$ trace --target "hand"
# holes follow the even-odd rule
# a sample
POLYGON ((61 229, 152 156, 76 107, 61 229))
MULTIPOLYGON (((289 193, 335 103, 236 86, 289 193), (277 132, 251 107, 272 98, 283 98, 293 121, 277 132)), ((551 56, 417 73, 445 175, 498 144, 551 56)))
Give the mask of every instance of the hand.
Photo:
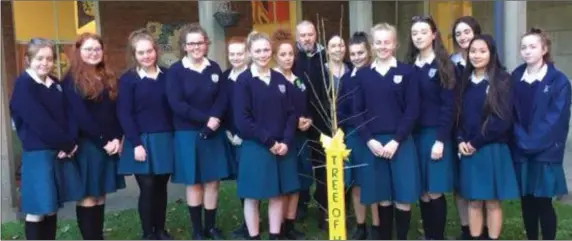
POLYGON ((233 145, 234 143, 234 137, 231 132, 227 130, 228 131, 225 131, 227 138, 233 145))
POLYGON ((476 148, 474 148, 470 142, 467 142, 467 148, 471 156, 476 150, 476 148))
POLYGON ((75 145, 73 150, 68 154, 67 155, 68 159, 69 158, 73 157, 76 153, 78 149, 78 145, 75 145))
POLYGON ((392 140, 384 146, 383 149, 382 157, 386 158, 387 159, 392 159, 398 148, 399 144, 399 143, 393 140, 392 140))
POLYGON ((287 145, 283 143, 279 143, 280 146, 278 150, 277 149, 277 154, 281 156, 285 156, 286 155, 288 151, 288 147, 287 145))
POLYGON ((279 143, 277 142, 276 141, 270 149, 270 152, 275 155, 277 155, 277 152, 280 147, 279 143))
POLYGON ((234 135, 233 140, 233 144, 236 146, 241 145, 243 140, 237 135, 234 135))
POLYGON ((434 160, 438 160, 442 158, 443 154, 444 145, 443 143, 439 141, 435 141, 434 145, 432 146, 431 153, 431 159, 434 160))
POLYGON ((113 139, 113 140, 108 142, 104 148, 106 151, 108 155, 112 155, 117 154, 120 149, 120 141, 117 139, 113 139))
POLYGON ((302 130, 302 129, 306 122, 306 118, 302 117, 299 117, 298 122, 298 129, 302 130))
POLYGON ((58 160, 59 159, 63 159, 68 157, 68 155, 63 151, 59 151, 57 155, 58 160))
POLYGON ((134 148, 134 159, 137 161, 142 162, 146 160, 146 152, 143 146, 141 145, 140 145, 134 148))
POLYGON ((214 131, 215 131, 219 128, 220 124, 220 120, 218 118, 214 117, 210 117, 207 123, 207 127, 214 131))
POLYGON ((460 153, 465 156, 468 156, 472 154, 472 152, 470 152, 466 142, 461 142, 460 144, 459 142, 458 148, 460 153))
POLYGON ((312 123, 312 119, 308 118, 305 118, 305 123, 302 127, 301 130, 303 131, 307 131, 311 126, 313 122, 312 123))
POLYGON ((368 147, 373 154, 373 155, 377 157, 381 157, 383 149, 383 146, 379 141, 372 139, 368 141, 367 144, 368 147))

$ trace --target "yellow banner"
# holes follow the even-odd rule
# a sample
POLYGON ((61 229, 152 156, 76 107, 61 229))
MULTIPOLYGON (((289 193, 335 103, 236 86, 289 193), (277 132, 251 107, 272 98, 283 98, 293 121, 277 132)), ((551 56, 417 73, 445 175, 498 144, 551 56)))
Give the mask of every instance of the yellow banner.
POLYGON ((344 142, 344 133, 339 129, 335 134, 333 138, 327 136, 323 134, 321 136, 321 141, 326 153, 326 163, 328 195, 329 240, 346 240, 346 224, 345 201, 344 172, 344 167, 343 162, 349 157, 350 150, 346 149, 344 142))

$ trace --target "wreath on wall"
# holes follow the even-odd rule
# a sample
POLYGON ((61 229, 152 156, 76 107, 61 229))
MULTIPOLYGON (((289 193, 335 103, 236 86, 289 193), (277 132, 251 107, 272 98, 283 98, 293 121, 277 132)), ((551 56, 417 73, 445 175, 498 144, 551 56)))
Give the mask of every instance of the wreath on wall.
POLYGON ((235 26, 238 22, 240 15, 240 13, 231 9, 231 2, 229 1, 223 1, 219 3, 217 11, 213 16, 218 23, 224 28, 235 26))

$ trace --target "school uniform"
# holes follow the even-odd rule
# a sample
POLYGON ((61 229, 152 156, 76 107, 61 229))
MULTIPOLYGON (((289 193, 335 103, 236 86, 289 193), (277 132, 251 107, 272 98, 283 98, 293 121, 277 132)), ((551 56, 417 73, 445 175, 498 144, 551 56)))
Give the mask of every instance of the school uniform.
POLYGON ((10 111, 17 133, 22 145, 21 185, 20 189, 21 197, 21 213, 37 215, 49 215, 56 212, 66 202, 79 200, 85 196, 75 158, 58 159, 57 155, 60 150, 70 154, 77 143, 77 126, 70 117, 66 106, 64 94, 61 86, 54 77, 47 76, 44 82, 31 70, 26 70, 16 80, 12 96, 9 105, 10 111))
MULTIPOLYGON (((460 52, 453 54, 450 58, 453 63, 455 67, 455 74, 456 78, 455 93, 459 93, 458 89, 461 85, 462 78, 464 70, 466 66, 466 61, 460 52)), ((460 177, 459 175, 460 171, 459 166, 460 168, 460 158, 461 154, 459 152, 457 145, 453 145, 453 153, 456 154, 452 157, 454 158, 453 165, 453 179, 454 189, 456 193, 459 189, 459 181, 460 177)), ((457 128, 453 128, 452 135, 455 140, 457 136, 457 128)), ((458 116, 459 111, 456 105, 454 111, 456 116, 458 116)), ((454 126, 458 125, 457 120, 455 120, 454 126)))
MULTIPOLYGON (((502 119, 495 115, 483 116, 484 104, 488 93, 489 85, 488 81, 483 78, 478 79, 472 75, 463 94, 463 98, 460 113, 460 119, 457 142, 469 142, 476 150, 471 156, 461 156, 460 161, 460 195, 467 200, 504 200, 513 199, 519 197, 515 174, 509 149, 507 145, 510 137, 510 131, 512 124, 511 117, 507 116, 502 119), (485 129, 481 128, 486 117, 488 120, 485 129)), ((506 98, 506 103, 510 103, 511 98, 510 92, 501 97, 506 98)), ((503 108, 509 109, 510 107, 503 106, 503 108)))
POLYGON ((249 70, 239 76, 234 88, 234 120, 243 141, 238 154, 239 161, 237 193, 239 197, 251 199, 266 199, 298 191, 300 187, 300 182, 298 176, 298 162, 296 158, 295 131, 297 125, 296 114, 290 100, 293 89, 291 84, 278 72, 270 70, 270 76, 261 75, 253 65, 249 70), (277 142, 282 142, 288 146, 287 156, 278 156, 273 154, 268 150, 277 142))
POLYGON ((228 103, 222 123, 224 127, 227 141, 225 142, 228 149, 230 161, 229 163, 230 175, 227 179, 232 180, 236 180, 236 176, 238 171, 238 162, 237 153, 243 140, 238 135, 238 131, 233 119, 233 108, 234 104, 232 100, 234 95, 234 87, 238 78, 238 76, 246 70, 247 70, 248 66, 246 66, 242 69, 238 69, 238 70, 231 68, 222 73, 222 78, 227 80, 225 83, 224 91, 226 94, 228 101, 228 103))
POLYGON ((568 78, 552 64, 547 63, 541 68, 540 72, 535 75, 528 74, 526 70, 526 63, 515 69, 512 75, 512 83, 514 87, 514 110, 515 114, 513 156, 515 163, 517 178, 522 196, 531 195, 535 197, 541 197, 550 198, 567 194, 568 190, 563 166, 564 154, 569 127, 570 111, 570 84, 568 78))
POLYGON ((166 83, 166 69, 157 67, 157 76, 149 76, 142 70, 130 70, 123 74, 119 81, 119 91, 117 105, 117 114, 120 122, 125 134, 125 138, 119 164, 119 173, 124 174, 169 174, 173 172, 174 160, 174 152, 172 118, 172 114, 167 100, 166 83), (145 149, 147 156, 146 161, 136 161, 134 158, 134 147, 141 146, 145 149))
MULTIPOLYGON (((289 96, 296 116, 296 120, 295 149, 296 157, 298 164, 298 174, 300 185, 300 190, 309 190, 313 182, 313 172, 312 163, 310 159, 310 149, 309 145, 308 132, 301 131, 297 127, 298 119, 301 117, 309 118, 310 116, 308 106, 308 96, 307 87, 302 78, 298 77, 293 72, 290 77, 284 76, 288 81, 292 90, 289 96)), ((278 68, 273 69, 282 74, 278 68)))
POLYGON ((360 199, 362 204, 367 205, 383 201, 391 201, 399 203, 413 203, 417 201, 421 193, 420 178, 416 148, 411 134, 419 114, 419 88, 413 67, 399 62, 393 58, 389 68, 385 70, 376 68, 376 62, 372 63, 370 67, 361 68, 356 74, 357 89, 354 95, 354 113, 361 113, 367 110, 363 115, 356 116, 356 123, 365 124, 357 130, 364 146, 370 140, 374 139, 385 145, 392 140, 398 141, 399 146, 393 158, 389 160, 375 156, 366 146, 362 149, 364 153, 360 155, 368 166, 363 173, 363 180, 360 199))
POLYGON ((173 111, 175 166, 171 182, 189 185, 202 184, 221 180, 230 176, 228 149, 225 145, 226 140, 224 128, 219 128, 215 131, 210 130, 206 125, 210 117, 215 117, 221 120, 227 107, 227 97, 224 93, 222 87, 221 69, 217 63, 204 57, 201 66, 194 67, 189 58, 185 57, 171 66, 167 75, 167 98, 173 111))
POLYGON ((116 101, 110 98, 108 90, 103 90, 96 99, 88 99, 81 94, 73 82, 71 74, 67 74, 63 82, 63 89, 74 120, 79 125, 79 145, 76 157, 82 180, 85 187, 85 196, 92 197, 98 197, 125 188, 125 181, 123 176, 118 174, 118 164, 119 158, 118 154, 109 156, 104 149, 105 144, 114 139, 122 140, 122 130, 116 114, 116 101))
POLYGON ((455 144, 452 137, 452 130, 455 118, 454 111, 455 102, 453 89, 448 89, 442 86, 438 69, 439 67, 434 54, 424 62, 417 59, 415 65, 419 82, 420 104, 420 114, 417 128, 414 133, 414 137, 418 155, 421 178, 422 191, 425 193, 445 193, 453 190, 454 180, 454 169, 455 153, 453 147, 455 144), (431 157, 432 148, 436 141, 443 143, 443 154, 441 159, 434 161, 431 157))

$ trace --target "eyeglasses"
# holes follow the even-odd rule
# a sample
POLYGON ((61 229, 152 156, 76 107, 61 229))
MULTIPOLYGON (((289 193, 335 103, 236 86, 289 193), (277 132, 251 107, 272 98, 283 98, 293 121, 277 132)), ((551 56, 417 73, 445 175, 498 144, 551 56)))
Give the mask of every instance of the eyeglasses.
POLYGON ((199 42, 187 42, 186 45, 190 47, 193 46, 201 46, 206 44, 206 42, 205 41, 201 41, 199 42))
POLYGON ((102 48, 98 47, 100 48, 93 48, 90 47, 86 48, 82 48, 81 50, 85 51, 90 53, 97 52, 97 53, 102 52, 102 48))
POLYGON ((426 21, 431 20, 432 22, 432 17, 430 16, 419 16, 421 15, 412 17, 411 21, 413 22, 426 21))

